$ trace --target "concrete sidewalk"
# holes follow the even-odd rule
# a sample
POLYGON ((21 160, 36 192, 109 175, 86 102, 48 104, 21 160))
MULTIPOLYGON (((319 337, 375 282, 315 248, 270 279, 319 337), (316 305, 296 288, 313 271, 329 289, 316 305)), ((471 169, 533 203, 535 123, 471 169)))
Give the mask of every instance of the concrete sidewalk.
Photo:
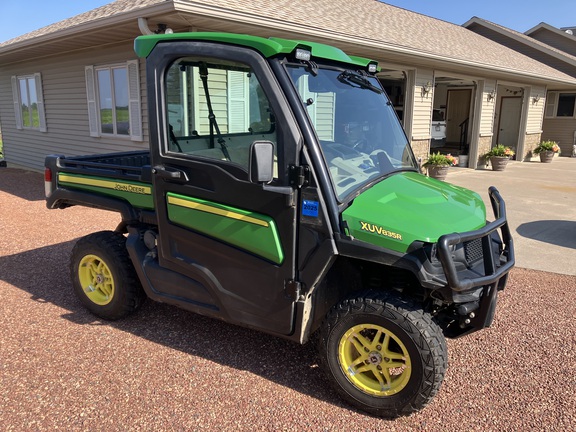
POLYGON ((505 171, 497 172, 490 170, 476 170, 452 167, 446 181, 478 192, 487 204, 488 220, 494 220, 487 192, 490 186, 496 186, 506 202, 507 212, 516 252, 516 261, 518 267, 572 275, 576 275, 576 158, 556 157, 551 164, 536 162, 509 162, 505 171))

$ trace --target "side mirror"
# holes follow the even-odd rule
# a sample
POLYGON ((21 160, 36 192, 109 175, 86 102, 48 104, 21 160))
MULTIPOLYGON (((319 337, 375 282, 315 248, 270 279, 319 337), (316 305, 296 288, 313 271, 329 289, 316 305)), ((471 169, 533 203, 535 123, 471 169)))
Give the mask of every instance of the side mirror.
POLYGON ((270 141, 254 141, 250 148, 250 153, 249 174, 251 183, 265 184, 269 183, 273 180, 274 164, 274 144, 270 141))

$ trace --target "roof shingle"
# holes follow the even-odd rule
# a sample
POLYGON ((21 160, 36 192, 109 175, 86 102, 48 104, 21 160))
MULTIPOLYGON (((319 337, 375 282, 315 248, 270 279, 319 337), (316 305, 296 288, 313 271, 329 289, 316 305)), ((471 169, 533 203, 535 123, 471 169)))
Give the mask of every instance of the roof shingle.
POLYGON ((180 7, 193 6, 208 9, 233 12, 241 19, 245 18, 271 20, 282 26, 297 26, 321 31, 328 36, 350 37, 376 45, 384 51, 404 50, 413 54, 423 56, 430 55, 460 63, 471 64, 480 68, 489 68, 564 81, 574 82, 573 78, 553 68, 471 31, 464 27, 383 3, 375 0, 257 0, 117 0, 109 4, 77 16, 43 28, 3 43, 0 47, 4 52, 12 44, 19 44, 73 27, 81 28, 83 24, 142 9, 166 2, 174 3, 176 10, 180 7))

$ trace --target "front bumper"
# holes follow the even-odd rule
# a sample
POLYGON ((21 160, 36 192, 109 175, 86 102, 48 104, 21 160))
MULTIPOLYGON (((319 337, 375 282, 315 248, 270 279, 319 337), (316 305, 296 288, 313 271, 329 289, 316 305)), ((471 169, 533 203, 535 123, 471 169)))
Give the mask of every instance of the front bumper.
POLYGON ((460 326, 466 333, 490 326, 493 320, 497 297, 497 292, 505 287, 508 274, 515 263, 513 242, 508 225, 504 201, 496 188, 492 186, 489 190, 489 195, 495 218, 493 222, 488 223, 482 228, 471 232, 447 234, 440 237, 437 244, 438 258, 444 271, 448 287, 452 290, 454 298, 466 298, 467 293, 478 292, 477 287, 481 287, 478 299, 468 302, 461 302, 457 310, 461 321, 460 326), (455 261, 453 252, 458 245, 465 245, 473 243, 481 245, 481 259, 474 270, 459 268, 461 263, 455 261), (494 241, 495 238, 501 238, 501 241, 494 241))

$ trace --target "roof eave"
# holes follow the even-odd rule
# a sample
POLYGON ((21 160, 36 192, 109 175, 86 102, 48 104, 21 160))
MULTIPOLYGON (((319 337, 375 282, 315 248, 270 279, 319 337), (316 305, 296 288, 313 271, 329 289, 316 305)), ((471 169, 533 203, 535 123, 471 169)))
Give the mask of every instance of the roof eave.
POLYGON ((135 20, 142 17, 172 12, 175 10, 173 2, 164 2, 142 8, 118 13, 111 16, 99 18, 70 27, 20 41, 8 44, 0 48, 0 56, 7 53, 22 51, 29 47, 36 46, 49 43, 59 38, 70 37, 80 33, 84 33, 101 28, 103 24, 107 26, 111 26, 127 22, 133 19, 135 20))
MULTIPOLYGON (((520 37, 513 32, 507 31, 500 26, 496 26, 486 21, 476 17, 473 17, 462 26, 467 27, 472 24, 478 24, 496 32, 504 36, 508 37, 528 46, 564 62, 576 67, 576 60, 575 60, 552 49, 541 45, 547 45, 541 42, 539 44, 520 37)), ((541 23, 538 27, 545 28, 541 25, 551 27, 545 23, 541 23)), ((529 36, 526 32, 525 36, 529 36)))

